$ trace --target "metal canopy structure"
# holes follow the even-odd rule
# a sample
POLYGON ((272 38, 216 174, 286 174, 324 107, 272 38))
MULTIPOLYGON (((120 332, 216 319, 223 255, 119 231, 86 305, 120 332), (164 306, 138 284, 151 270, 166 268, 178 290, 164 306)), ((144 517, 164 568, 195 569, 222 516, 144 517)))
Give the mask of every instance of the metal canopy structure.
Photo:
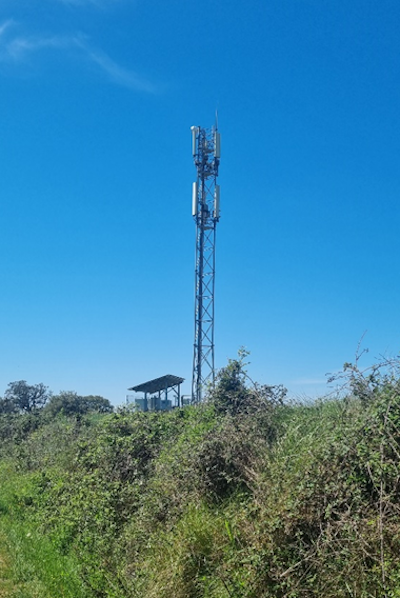
POLYGON ((181 399, 180 386, 184 379, 173 375, 166 375, 135 386, 128 389, 128 390, 136 392, 144 393, 144 399, 136 399, 136 404, 142 411, 155 410, 168 410, 175 406, 181 407, 181 399))
POLYGON ((214 127, 207 129, 197 126, 192 126, 192 153, 197 172, 197 181, 193 183, 192 206, 192 212, 196 225, 195 308, 195 329, 192 386, 192 402, 197 403, 202 401, 204 391, 208 385, 213 385, 215 380, 214 365, 214 306, 216 226, 220 216, 220 190, 217 180, 220 158, 220 136, 216 123, 214 127))
POLYGON ((137 392, 142 392, 152 394, 162 390, 168 389, 174 386, 179 385, 184 381, 184 379, 176 376, 170 375, 166 375, 161 377, 160 377, 128 389, 129 390, 137 392))

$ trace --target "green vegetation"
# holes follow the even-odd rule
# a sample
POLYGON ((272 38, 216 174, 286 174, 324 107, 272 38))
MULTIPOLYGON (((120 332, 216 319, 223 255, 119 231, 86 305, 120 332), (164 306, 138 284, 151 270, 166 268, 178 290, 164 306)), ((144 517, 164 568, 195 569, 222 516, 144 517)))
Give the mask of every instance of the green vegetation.
POLYGON ((15 395, 7 394, 0 419, 0 539, 0 596, 88 598, 295 598, 309 597, 400 598, 400 384, 396 368, 375 368, 363 374, 356 365, 346 364, 347 393, 342 399, 318 401, 308 405, 286 402, 284 388, 253 385, 246 377, 242 355, 221 371, 215 388, 204 405, 160 413, 139 413, 124 407, 113 414, 98 396, 78 405, 75 393, 66 393, 28 409, 9 409, 15 395))

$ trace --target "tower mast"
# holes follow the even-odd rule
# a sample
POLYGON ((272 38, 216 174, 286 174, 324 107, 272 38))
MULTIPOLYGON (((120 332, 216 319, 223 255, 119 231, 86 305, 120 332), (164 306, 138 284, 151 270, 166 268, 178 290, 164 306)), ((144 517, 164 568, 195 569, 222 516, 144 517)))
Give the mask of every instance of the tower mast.
POLYGON ((208 129, 197 126, 192 126, 192 150, 194 162, 197 170, 197 181, 193 183, 192 212, 196 225, 195 300, 195 330, 192 387, 192 402, 198 403, 202 400, 205 387, 209 384, 213 385, 215 377, 214 366, 214 310, 216 226, 220 216, 220 190, 217 180, 220 157, 220 136, 216 125, 208 129))

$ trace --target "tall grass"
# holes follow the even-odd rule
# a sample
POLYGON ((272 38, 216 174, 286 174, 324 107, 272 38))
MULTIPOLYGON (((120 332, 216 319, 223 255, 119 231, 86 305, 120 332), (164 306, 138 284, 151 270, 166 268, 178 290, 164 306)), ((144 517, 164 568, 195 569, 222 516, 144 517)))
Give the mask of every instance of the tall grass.
POLYGON ((373 391, 357 377, 356 392, 341 400, 322 400, 306 405, 280 402, 270 388, 246 388, 237 362, 223 373, 221 384, 205 406, 166 413, 133 413, 127 410, 93 420, 58 419, 35 424, 35 428, 7 448, 0 463, 0 535, 7 540, 8 572, 15 596, 50 598, 279 598, 400 598, 400 386, 396 379, 372 379, 373 391))
POLYGON ((5 594, 19 598, 53 598, 58 595, 67 598, 89 598, 91 595, 84 586, 79 574, 79 564, 74 554, 60 554, 49 537, 43 533, 40 526, 30 512, 36 491, 31 474, 24 474, 16 470, 12 463, 1 463, 0 468, 0 536, 3 548, 0 552, 5 560, 5 572, 7 579, 5 586, 5 594))

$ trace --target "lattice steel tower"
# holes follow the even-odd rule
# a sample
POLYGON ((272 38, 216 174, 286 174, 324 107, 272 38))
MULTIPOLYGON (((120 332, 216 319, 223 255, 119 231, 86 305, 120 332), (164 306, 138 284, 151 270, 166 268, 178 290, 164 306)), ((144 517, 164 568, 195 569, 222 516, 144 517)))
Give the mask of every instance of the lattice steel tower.
POLYGON ((216 124, 213 128, 207 129, 195 126, 191 127, 192 135, 192 150, 194 161, 197 171, 197 181, 193 183, 192 214, 196 223, 196 256, 195 279, 195 330, 192 387, 192 401, 197 403, 202 400, 205 387, 209 384, 213 384, 215 379, 214 366, 214 307, 216 226, 220 216, 220 191, 217 180, 220 157, 220 136, 216 124))

